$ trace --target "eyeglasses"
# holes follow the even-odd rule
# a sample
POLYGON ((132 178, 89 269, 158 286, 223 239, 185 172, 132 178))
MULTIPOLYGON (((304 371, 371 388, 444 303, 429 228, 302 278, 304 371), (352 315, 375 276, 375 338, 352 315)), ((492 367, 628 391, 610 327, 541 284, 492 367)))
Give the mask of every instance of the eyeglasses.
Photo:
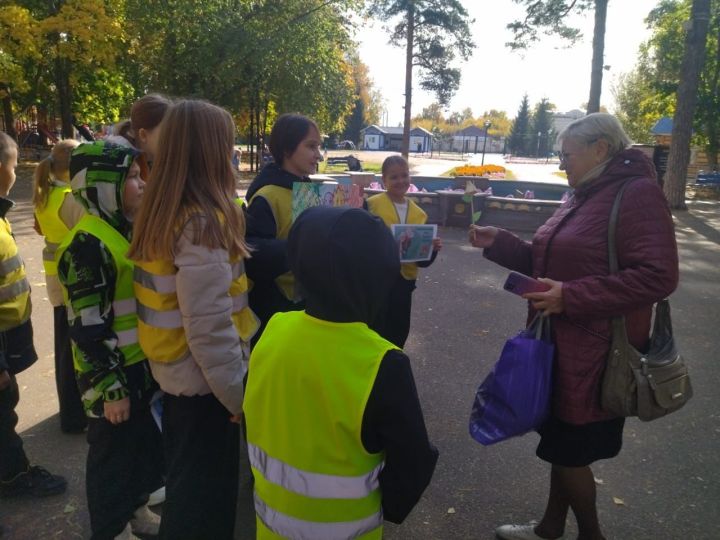
MULTIPOLYGON (((576 154, 577 153, 569 153, 561 151, 558 154, 558 156, 560 163, 566 163, 569 157, 576 154)), ((585 143, 587 147, 588 146, 596 142, 600 139, 599 138, 595 138, 590 140, 585 143)))

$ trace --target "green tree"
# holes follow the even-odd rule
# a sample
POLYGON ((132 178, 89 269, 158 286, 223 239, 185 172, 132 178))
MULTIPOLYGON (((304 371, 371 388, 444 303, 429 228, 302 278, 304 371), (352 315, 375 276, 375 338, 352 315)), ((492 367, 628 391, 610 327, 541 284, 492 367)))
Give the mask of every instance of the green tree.
POLYGON ((487 121, 491 122, 491 126, 488 130, 488 133, 493 136, 506 137, 511 133, 512 125, 511 120, 507 118, 506 112, 493 109, 489 111, 484 112, 482 116, 474 120, 473 124, 479 127, 484 126, 485 122, 487 121))
POLYGON ((143 68, 137 71, 134 86, 179 95, 200 97, 211 100, 236 112, 242 131, 253 145, 263 136, 275 113, 299 111, 315 119, 324 133, 340 132, 355 101, 352 70, 348 60, 352 44, 349 35, 348 11, 359 8, 359 0, 287 0, 280 2, 265 0, 208 0, 201 2, 186 0, 126 0, 128 19, 135 27, 133 31, 138 49, 143 51, 143 68))
POLYGON ((349 61, 352 71, 352 77, 354 85, 354 105, 351 112, 346 120, 342 138, 356 142, 360 142, 360 131, 367 126, 378 122, 380 111, 379 104, 372 101, 377 98, 377 94, 373 94, 373 84, 369 74, 368 68, 359 58, 358 54, 350 54, 349 61))
MULTIPOLYGON (((0 49, 13 51, 15 70, 6 85, 13 90, 13 97, 18 103, 17 108, 23 109, 32 104, 38 104, 41 111, 57 104, 62 124, 63 137, 73 136, 72 118, 86 97, 82 90, 93 87, 93 79, 102 79, 105 74, 115 71, 117 59, 123 49, 124 32, 118 18, 102 1, 88 2, 81 0, 58 0, 46 2, 26 0, 4 8, 3 22, 11 24, 10 30, 0 36, 0 49), (13 42, 20 45, 19 33, 28 32, 23 46, 28 48, 21 52, 12 46, 13 42), (13 25, 13 20, 22 21, 19 26, 13 25)), ((95 107, 94 113, 101 108, 100 99, 84 101, 87 107, 95 107)), ((103 85, 96 85, 93 89, 109 87, 117 78, 105 77, 103 85)))
POLYGON ((405 110, 403 140, 401 151, 406 158, 409 153, 409 135, 411 119, 413 67, 417 66, 420 70, 420 85, 424 89, 435 93, 440 104, 446 106, 459 87, 460 70, 450 66, 457 55, 466 61, 474 47, 469 27, 471 21, 466 10, 459 0, 372 0, 369 13, 383 20, 398 20, 392 31, 390 42, 398 46, 404 46, 406 51, 405 82, 405 110))
POLYGON ((529 150, 530 140, 530 117, 528 96, 526 93, 523 98, 516 117, 513 122, 508 145, 511 153, 520 156, 526 156, 530 154, 529 150))
POLYGON ((593 52, 591 64, 591 81, 587 113, 599 112, 600 108, 600 100, 604 65, 603 61, 606 20, 608 0, 512 0, 516 3, 525 6, 527 16, 522 20, 514 21, 506 26, 514 33, 514 40, 506 44, 513 50, 525 50, 531 44, 540 40, 539 32, 549 35, 556 35, 572 44, 583 38, 580 30, 567 25, 565 21, 572 12, 581 14, 593 10, 595 19, 593 37, 593 52))
MULTIPOLYGON (((685 29, 691 16, 692 1, 688 0, 663 0, 648 16, 647 23, 652 32, 650 38, 642 44, 636 68, 624 77, 615 88, 616 101, 618 105, 616 112, 633 139, 638 142, 652 142, 650 130, 659 117, 675 115, 677 94, 680 83, 683 64, 685 29)), ((711 167, 715 167, 720 139, 720 0, 712 0, 711 4, 709 26, 706 39, 704 63, 697 91, 697 102, 693 123, 693 143, 704 147, 711 167)))
POLYGON ((554 139, 553 135, 552 114, 554 107, 547 98, 542 98, 540 102, 535 107, 532 118, 530 135, 531 135, 531 143, 530 152, 538 157, 547 156, 552 146, 554 139))

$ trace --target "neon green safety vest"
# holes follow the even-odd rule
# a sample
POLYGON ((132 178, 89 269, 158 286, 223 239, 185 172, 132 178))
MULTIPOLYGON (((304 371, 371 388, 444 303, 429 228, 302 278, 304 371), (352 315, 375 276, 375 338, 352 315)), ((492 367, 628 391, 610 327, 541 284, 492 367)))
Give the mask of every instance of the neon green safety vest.
MULTIPOLYGON (((125 359, 124 365, 128 366, 139 362, 147 358, 138 344, 137 327, 137 315, 136 302, 133 286, 133 262, 126 257, 129 247, 127 239, 107 223, 98 217, 87 213, 66 236, 60 244, 56 253, 56 262, 60 261, 65 251, 79 232, 86 232, 98 238, 110 252, 115 265, 116 275, 114 298, 112 303, 113 315, 112 329, 119 339, 117 344, 125 359)), ((74 360, 76 370, 82 373, 90 370, 92 366, 86 363, 82 356, 73 343, 74 360)), ((74 319, 83 313, 75 313, 68 299, 67 287, 63 286, 63 295, 68 312, 68 319, 74 319)))
MULTIPOLYGON (((371 213, 381 218, 386 225, 391 228, 392 224, 400 224, 400 219, 395 206, 389 196, 385 193, 381 193, 367 198, 368 209, 371 213)), ((408 224, 424 224, 427 220, 427 214, 411 199, 407 198, 408 208, 406 222, 408 224)), ((404 278, 408 280, 412 280, 417 279, 418 271, 417 263, 401 263, 401 273, 404 278)))
POLYGON ((248 449, 255 482, 255 500, 258 539, 281 538, 324 540, 350 538, 381 539, 383 521, 378 476, 384 464, 384 453, 370 454, 362 447, 361 432, 363 414, 381 362, 387 351, 396 347, 372 331, 363 323, 336 323, 320 320, 301 312, 275 313, 251 355, 249 376, 243 407, 247 424, 248 449))
MULTIPOLYGON (((177 268, 171 260, 136 261, 134 287, 138 302, 138 329, 139 341, 149 360, 154 362, 169 363, 177 362, 188 358, 190 354, 178 301, 176 281, 177 268)), ((248 343, 260 326, 258 318, 249 307, 247 294, 249 285, 242 258, 230 261, 232 268, 232 279, 228 292, 233 304, 231 318, 240 339, 248 343)))
POLYGON ((5 331, 18 326, 31 317, 30 287, 26 275, 23 261, 18 252, 9 222, 3 217, 0 221, 0 331, 5 331))
MULTIPOLYGON (((250 205, 258 197, 265 199, 270 207, 273 214, 276 225, 276 238, 284 240, 288 238, 289 232, 292 225, 292 189, 289 189, 274 185, 266 185, 257 191, 252 197, 249 202, 250 205)), ((294 276, 291 272, 287 272, 275 278, 275 282, 279 289, 286 298, 293 302, 298 302, 302 299, 296 287, 294 276)))
POLYGON ((55 253, 58 247, 70 230, 61 219, 59 213, 64 200, 65 196, 72 191, 69 185, 53 182, 50 187, 47 202, 44 208, 36 208, 34 212, 45 240, 45 247, 43 250, 43 263, 46 276, 53 276, 57 275, 57 265, 55 261, 55 253))

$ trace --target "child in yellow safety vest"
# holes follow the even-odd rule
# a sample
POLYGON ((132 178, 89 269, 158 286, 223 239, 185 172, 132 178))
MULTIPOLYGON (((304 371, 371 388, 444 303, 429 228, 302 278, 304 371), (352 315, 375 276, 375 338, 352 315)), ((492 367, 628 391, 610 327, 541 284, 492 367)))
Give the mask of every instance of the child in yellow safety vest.
POLYGON ((133 538, 133 534, 158 534, 160 518, 147 509, 148 495, 163 485, 162 441, 150 409, 150 401, 157 387, 137 338, 137 310, 133 287, 133 264, 127 257, 134 216, 142 198, 144 184, 136 158, 137 150, 100 141, 79 145, 73 152, 70 163, 73 194, 88 211, 59 244, 56 254, 57 267, 67 311, 77 382, 88 419, 86 475, 86 493, 93 539, 118 538, 133 538))
POLYGON ((285 538, 382 539, 383 521, 401 523, 408 515, 431 480, 438 455, 427 434, 409 359, 403 352, 368 326, 383 304, 400 268, 398 250, 389 231, 379 219, 360 209, 319 207, 306 209, 295 221, 288 238, 288 263, 306 294, 306 310, 274 314, 253 351, 244 406, 247 427, 248 453, 253 472, 258 540, 285 538))
POLYGON ((16 178, 15 172, 18 156, 18 148, 14 140, 0 131, 0 498, 30 495, 39 497, 59 494, 65 492, 67 483, 63 477, 52 474, 42 467, 30 465, 23 448, 23 441, 15 430, 18 420, 15 410, 19 400, 19 388, 16 375, 28 368, 38 359, 33 342, 33 330, 31 320, 30 286, 25 271, 25 266, 20 255, 6 214, 14 206, 14 202, 7 198, 16 178))
POLYGON ((239 448, 239 426, 250 341, 260 323, 248 306, 248 284, 243 261, 250 254, 245 242, 245 224, 242 208, 235 202, 235 179, 231 162, 235 130, 231 115, 221 108, 199 100, 181 100, 170 107, 161 125, 159 150, 155 159, 146 195, 139 213, 129 255, 136 263, 135 286, 139 312, 138 339, 150 362, 152 372, 164 393, 162 423, 167 469, 166 497, 160 533, 162 538, 229 540, 233 538, 238 484, 239 448))
MULTIPOLYGON (((385 159, 382 166, 382 179, 386 192, 371 196, 367 201, 367 208, 371 213, 380 217, 387 226, 391 228, 393 224, 425 224, 428 216, 415 202, 405 196, 410 185, 409 163, 400 155, 394 155, 385 159)), ((435 261, 438 252, 442 247, 441 238, 434 238, 432 255, 430 261, 402 263, 400 272, 387 300, 385 309, 373 326, 381 335, 399 347, 403 348, 410 331, 412 293, 416 287, 417 267, 427 267, 435 261)))
POLYGON ((35 230, 45 237, 45 247, 43 251, 43 261, 48 299, 53 307, 54 325, 54 349, 55 377, 59 403, 59 416, 61 430, 66 433, 82 433, 87 423, 74 372, 67 314, 63 298, 61 286, 57 276, 57 266, 55 262, 55 251, 68 232, 73 228, 85 212, 84 208, 74 199, 70 185, 69 163, 72 150, 80 144, 71 138, 55 143, 49 156, 41 161, 34 170, 33 199, 35 223, 35 230))

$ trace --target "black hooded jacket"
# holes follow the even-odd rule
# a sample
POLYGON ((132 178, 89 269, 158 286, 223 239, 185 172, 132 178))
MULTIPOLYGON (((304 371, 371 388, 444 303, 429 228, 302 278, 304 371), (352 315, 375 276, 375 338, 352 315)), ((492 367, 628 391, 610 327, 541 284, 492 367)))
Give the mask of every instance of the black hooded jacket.
MULTIPOLYGON (((333 322, 364 322, 368 324, 375 320, 399 272, 399 259, 396 245, 390 232, 380 219, 360 209, 318 207, 306 210, 295 222, 288 238, 288 258, 290 267, 306 296, 306 312, 313 317, 333 322)), ((431 479, 438 457, 438 451, 429 441, 409 359, 401 350, 391 349, 382 359, 362 420, 361 437, 364 448, 371 453, 386 451, 385 466, 379 477, 384 518, 395 523, 402 522, 418 501, 431 479)))
MULTIPOLYGON (((289 270, 286 254, 286 240, 277 238, 277 225, 271 208, 264 198, 259 197, 251 201, 252 197, 263 187, 273 185, 292 190, 292 182, 310 182, 308 178, 299 177, 284 170, 273 162, 264 167, 253 181, 246 194, 248 205, 246 209, 246 240, 252 249, 252 257, 245 262, 248 276, 254 283, 249 295, 250 306, 263 323, 254 340, 258 340, 266 324, 273 313, 301 309, 304 304, 295 304, 287 299, 276 286, 274 280, 289 270)), ((291 213, 291 207, 286 210, 291 213)))

